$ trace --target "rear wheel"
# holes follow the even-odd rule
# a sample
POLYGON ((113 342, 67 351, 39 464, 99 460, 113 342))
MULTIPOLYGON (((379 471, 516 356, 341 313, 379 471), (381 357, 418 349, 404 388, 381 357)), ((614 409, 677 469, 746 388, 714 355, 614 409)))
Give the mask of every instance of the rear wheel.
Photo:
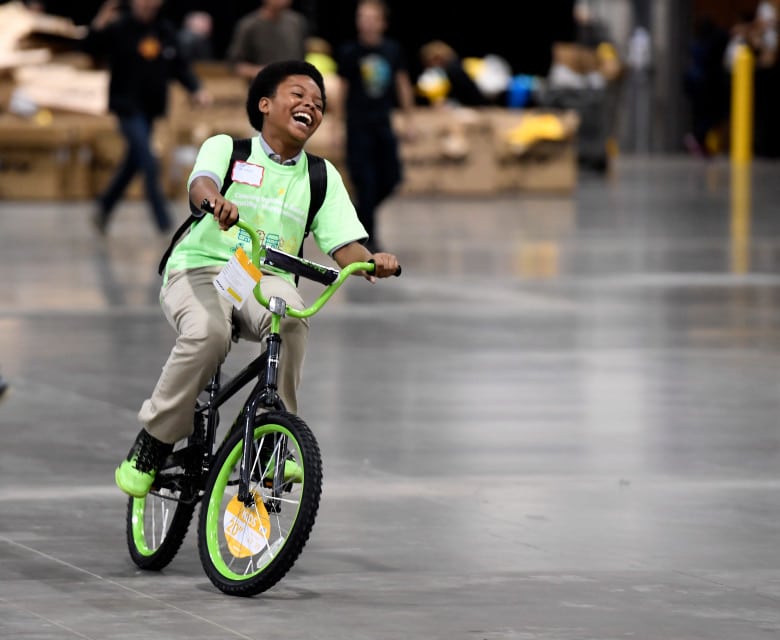
POLYGON ((197 502, 197 478, 186 470, 192 466, 186 460, 192 456, 181 450, 169 458, 170 462, 159 472, 151 492, 142 498, 130 498, 128 502, 126 521, 126 534, 128 547, 131 558, 138 567, 148 570, 160 570, 171 562, 180 548, 188 530, 197 502))
POLYGON ((305 546, 315 521, 322 489, 322 468, 319 447, 312 432, 300 418, 287 412, 274 411, 256 416, 253 433, 249 491, 252 499, 246 503, 238 499, 238 480, 243 448, 243 433, 234 433, 218 452, 205 490, 198 528, 198 545, 203 568, 214 585, 228 595, 252 596, 271 588, 290 570, 305 546))

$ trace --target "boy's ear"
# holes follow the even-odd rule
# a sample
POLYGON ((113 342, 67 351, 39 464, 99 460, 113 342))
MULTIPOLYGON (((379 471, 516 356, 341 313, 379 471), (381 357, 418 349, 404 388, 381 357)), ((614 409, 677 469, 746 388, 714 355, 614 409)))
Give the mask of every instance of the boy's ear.
POLYGON ((258 107, 260 111, 263 115, 267 115, 269 109, 269 105, 270 101, 268 97, 263 97, 259 99, 258 107))

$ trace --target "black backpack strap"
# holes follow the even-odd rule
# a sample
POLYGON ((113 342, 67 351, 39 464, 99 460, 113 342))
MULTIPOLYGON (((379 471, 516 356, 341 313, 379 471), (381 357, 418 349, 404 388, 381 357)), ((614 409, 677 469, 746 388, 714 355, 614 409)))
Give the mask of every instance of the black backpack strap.
POLYGON ((233 144, 233 149, 229 165, 223 180, 223 184, 220 193, 224 196, 233 182, 232 176, 234 163, 238 161, 245 162, 251 154, 252 138, 243 138, 241 139, 234 139, 233 144))
MULTIPOLYGON (((317 155, 307 152, 308 162, 308 170, 310 189, 310 201, 304 233, 303 239, 299 247, 298 256, 303 257, 304 240, 309 234, 313 220, 323 203, 325 198, 327 187, 327 170, 324 159, 317 155)), ((296 287, 300 279, 297 274, 295 278, 296 287)))
MULTIPOLYGON (((309 234, 314 218, 324 202, 327 188, 327 169, 323 158, 307 152, 308 162, 308 168, 310 187, 310 202, 304 234, 305 239, 309 234)), ((303 242, 301 245, 301 253, 303 248, 303 242)))
MULTIPOLYGON (((246 161, 251 153, 252 138, 233 139, 233 147, 229 164, 225 175, 220 193, 224 196, 233 182, 232 178, 233 168, 236 161, 246 161)), ((191 227, 193 223, 196 223, 203 218, 203 214, 191 201, 190 204, 191 215, 186 219, 174 233, 168 247, 164 253, 158 266, 158 274, 162 275, 168 260, 174 248, 180 239, 191 227)))
POLYGON ((195 215, 191 214, 180 226, 174 233, 170 243, 161 258, 158 268, 158 274, 162 275, 168 260, 175 246, 183 234, 190 228, 191 224, 199 219, 195 215))

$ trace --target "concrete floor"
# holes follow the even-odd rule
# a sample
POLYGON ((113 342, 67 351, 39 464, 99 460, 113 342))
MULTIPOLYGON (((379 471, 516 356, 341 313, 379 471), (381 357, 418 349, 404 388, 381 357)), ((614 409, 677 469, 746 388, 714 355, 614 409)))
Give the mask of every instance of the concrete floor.
MULTIPOLYGON (((325 465, 324 493, 313 535, 295 567, 277 587, 252 599, 230 598, 215 590, 200 568, 193 527, 175 561, 161 574, 139 572, 130 561, 124 542, 125 499, 113 485, 113 469, 137 431, 136 415, 172 345, 173 335, 157 304, 156 262, 166 242, 156 236, 143 203, 124 203, 106 242, 95 241, 85 204, 0 203, 0 369, 15 386, 0 408, 0 638, 18 640, 242 639, 359 639, 742 640, 780 637, 780 377, 780 165, 754 163, 749 239, 740 240, 727 163, 678 158, 623 159, 607 179, 584 175, 575 197, 399 198, 382 209, 382 241, 402 258, 404 275, 372 286, 356 278, 312 323, 300 412, 319 438, 325 465)), ((254 353, 254 346, 238 345, 225 366, 234 371, 254 353)))

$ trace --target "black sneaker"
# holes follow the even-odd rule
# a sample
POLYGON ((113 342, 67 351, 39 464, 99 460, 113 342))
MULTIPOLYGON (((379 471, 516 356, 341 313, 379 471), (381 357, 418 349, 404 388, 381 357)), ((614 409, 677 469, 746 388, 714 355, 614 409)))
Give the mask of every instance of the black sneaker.
POLYGON ((138 435, 126 458, 117 468, 115 472, 115 482, 120 489, 132 497, 142 498, 148 494, 154 482, 158 469, 172 449, 173 445, 164 443, 151 435, 143 428, 138 435))

